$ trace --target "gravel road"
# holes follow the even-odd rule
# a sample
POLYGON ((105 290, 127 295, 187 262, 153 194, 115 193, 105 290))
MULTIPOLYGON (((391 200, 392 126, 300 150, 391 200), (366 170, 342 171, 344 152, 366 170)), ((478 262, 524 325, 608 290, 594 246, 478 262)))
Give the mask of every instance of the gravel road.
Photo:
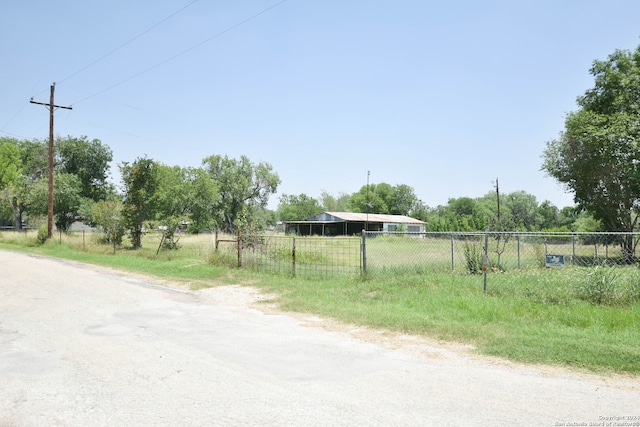
POLYGON ((193 292, 142 277, 56 259, 0 251, 0 426, 327 426, 510 426, 617 425, 640 426, 640 379, 620 376, 603 377, 550 368, 526 366, 480 357, 463 347, 336 324, 316 317, 282 313, 255 302, 264 297, 255 290, 234 285, 193 292))

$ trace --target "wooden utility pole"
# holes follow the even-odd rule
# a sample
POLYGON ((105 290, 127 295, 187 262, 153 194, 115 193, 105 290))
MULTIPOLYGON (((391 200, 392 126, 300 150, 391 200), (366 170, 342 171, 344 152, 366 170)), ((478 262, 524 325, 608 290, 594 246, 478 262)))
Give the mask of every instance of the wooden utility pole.
POLYGON ((54 154, 54 112, 55 108, 72 109, 72 107, 55 105, 54 100, 54 95, 55 83, 52 83, 50 90, 50 103, 44 103, 33 101, 33 97, 30 102, 33 104, 43 105, 47 107, 50 113, 49 136, 49 153, 48 166, 49 170, 48 179, 48 238, 52 238, 53 222, 53 192, 54 184, 53 180, 54 154))

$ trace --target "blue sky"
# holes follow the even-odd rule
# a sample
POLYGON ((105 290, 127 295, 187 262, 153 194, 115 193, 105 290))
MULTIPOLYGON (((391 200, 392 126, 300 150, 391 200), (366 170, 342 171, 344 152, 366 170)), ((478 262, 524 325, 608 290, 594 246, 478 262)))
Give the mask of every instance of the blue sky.
POLYGON ((562 132, 565 113, 576 109, 575 99, 594 84, 588 71, 594 59, 604 59, 616 49, 633 49, 640 44, 640 3, 636 0, 441 1, 391 0, 172 0, 114 0, 107 2, 84 0, 2 2, 0 34, 0 136, 47 139, 49 122, 46 107, 30 104, 29 99, 48 103, 50 83, 56 82, 55 103, 73 106, 73 110, 56 110, 55 134, 97 138, 113 149, 112 179, 119 181, 116 165, 145 155, 168 165, 199 166, 203 158, 215 154, 270 163, 282 181, 278 195, 272 197, 270 207, 276 208, 279 194, 353 193, 366 184, 368 170, 371 183, 408 184, 429 207, 445 204, 449 198, 481 196, 492 190, 497 177, 502 193, 523 190, 560 207, 573 205, 572 195, 540 170, 545 143, 562 132))

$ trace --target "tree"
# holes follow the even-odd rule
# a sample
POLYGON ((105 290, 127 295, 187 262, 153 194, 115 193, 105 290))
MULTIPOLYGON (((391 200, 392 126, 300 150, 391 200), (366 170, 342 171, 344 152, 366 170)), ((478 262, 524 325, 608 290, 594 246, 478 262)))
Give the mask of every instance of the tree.
POLYGON ((524 191, 518 191, 506 194, 501 199, 502 207, 508 209, 510 213, 511 220, 517 230, 528 231, 538 231, 541 220, 538 216, 538 203, 535 196, 524 191))
POLYGON ((48 176, 48 141, 28 140, 22 140, 18 142, 20 149, 23 173, 30 181, 34 181, 44 176, 48 176))
MULTIPOLYGON (((636 228, 640 206, 640 89, 640 46, 633 52, 617 50, 604 61, 595 60, 590 71, 595 80, 595 86, 577 99, 579 110, 568 114, 565 120, 565 129, 556 140, 549 141, 543 154, 543 170, 567 187, 574 195, 574 199, 580 208, 587 210, 609 231, 631 232, 636 228)), ((631 260, 635 251, 635 244, 631 235, 620 242, 625 258, 631 260)))
MULTIPOLYGON (((156 219, 162 222, 167 228, 167 232, 175 232, 175 228, 170 231, 169 223, 179 226, 185 222, 189 223, 189 232, 199 232, 206 228, 210 227, 213 219, 213 208, 219 197, 219 191, 216 183, 212 181, 206 171, 202 168, 182 168, 178 166, 171 167, 164 165, 158 165, 158 172, 159 185, 157 193, 158 207, 156 219)), ((165 233, 168 239, 170 233, 165 233)))
MULTIPOLYGON (((76 175, 63 173, 55 173, 54 178, 55 183, 53 195, 54 198, 53 203, 54 223, 58 230, 67 231, 73 222, 75 222, 83 200, 80 180, 76 175)), ((48 177, 41 177, 30 186, 25 197, 26 207, 26 212, 30 215, 46 216, 48 211, 48 177)))
POLYGON ((254 164, 244 155, 239 160, 231 159, 226 156, 213 155, 203 159, 203 165, 210 177, 217 185, 220 191, 220 196, 213 207, 213 212, 217 214, 217 223, 224 231, 234 232, 241 224, 246 227, 251 225, 254 221, 258 210, 265 209, 270 195, 276 193, 280 180, 270 164, 262 162, 254 164))
POLYGON ((91 216, 92 220, 102 231, 105 235, 105 241, 114 245, 120 245, 125 232, 124 220, 122 214, 123 207, 121 201, 115 199, 110 200, 101 200, 93 204, 91 208, 91 216))
POLYGON ((348 206, 349 209, 355 212, 364 212, 382 214, 402 215, 409 216, 422 207, 422 203, 415 194, 413 188, 405 184, 401 184, 394 186, 384 183, 365 185, 357 192, 352 194, 348 206))
POLYGON ((322 211, 322 207, 317 200, 305 194, 291 195, 283 194, 280 198, 280 202, 277 210, 280 221, 300 221, 317 214, 322 211))
POLYGON ((320 196, 320 203, 325 211, 334 212, 342 212, 347 211, 350 202, 351 196, 345 193, 339 193, 337 197, 330 194, 327 191, 323 190, 320 196))
POLYGON ((107 181, 109 168, 109 164, 112 160, 112 150, 107 146, 102 144, 100 140, 96 139, 90 141, 85 135, 78 138, 68 136, 65 138, 57 138, 55 144, 56 158, 56 168, 65 173, 76 175, 81 180, 82 196, 95 201, 105 199, 108 194, 113 192, 113 188, 107 181))
POLYGON ((20 223, 16 224, 16 216, 14 215, 13 198, 16 193, 21 173, 22 161, 21 163, 20 152, 17 140, 10 138, 0 138, 0 221, 9 220, 8 222, 13 222, 14 227, 20 228, 21 223, 21 219, 17 219, 20 223))
MULTIPOLYGON (((558 208, 549 201, 546 200, 538 206, 537 211, 537 215, 540 220, 540 230, 556 230, 561 227, 560 222, 559 216, 559 212, 558 208)), ((565 231, 569 231, 569 229, 565 227, 565 231)))
POLYGON ((11 217, 11 222, 16 229, 22 228, 23 217, 26 207, 26 199, 28 191, 36 180, 42 176, 46 176, 48 167, 47 148, 44 144, 36 141, 23 141, 12 138, 0 138, 0 189, 2 196, 2 209, 7 217, 11 217))
POLYGON ((154 219, 158 208, 157 193, 159 181, 158 174, 158 163, 151 159, 144 157, 138 159, 131 164, 124 162, 119 166, 122 177, 124 194, 123 201, 123 217, 125 226, 129 231, 133 248, 137 249, 142 247, 143 224, 146 220, 154 219))
POLYGON ((213 227, 214 213, 213 209, 220 200, 220 190, 217 182, 211 180, 207 172, 204 168, 187 168, 183 170, 185 199, 186 210, 188 214, 190 223, 189 230, 193 232, 200 232, 205 229, 213 227))
POLYGON ((389 204, 389 214, 412 216, 414 211, 415 211, 421 206, 421 202, 416 195, 413 188, 405 184, 400 184, 393 187, 389 204))
POLYGON ((22 170, 22 164, 20 156, 20 152, 17 140, 10 138, 0 138, 0 190, 13 186, 17 180, 22 170))
POLYGON ((371 184, 360 187, 362 188, 357 192, 352 194, 348 205, 348 209, 353 212, 367 213, 386 214, 388 213, 388 206, 380 193, 384 194, 384 186, 378 194, 377 190, 378 185, 374 184, 371 184))

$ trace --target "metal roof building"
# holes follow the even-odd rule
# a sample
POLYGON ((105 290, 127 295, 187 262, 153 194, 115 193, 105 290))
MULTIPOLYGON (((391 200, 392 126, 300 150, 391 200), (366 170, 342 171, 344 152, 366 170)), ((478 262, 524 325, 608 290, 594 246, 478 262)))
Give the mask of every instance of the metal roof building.
POLYGON ((303 221, 285 221, 284 224, 285 233, 305 236, 314 235, 328 236, 351 235, 361 234, 362 230, 394 232, 404 228, 404 231, 420 233, 425 231, 426 223, 417 219, 401 215, 393 215, 358 213, 348 212, 322 212, 303 221))

